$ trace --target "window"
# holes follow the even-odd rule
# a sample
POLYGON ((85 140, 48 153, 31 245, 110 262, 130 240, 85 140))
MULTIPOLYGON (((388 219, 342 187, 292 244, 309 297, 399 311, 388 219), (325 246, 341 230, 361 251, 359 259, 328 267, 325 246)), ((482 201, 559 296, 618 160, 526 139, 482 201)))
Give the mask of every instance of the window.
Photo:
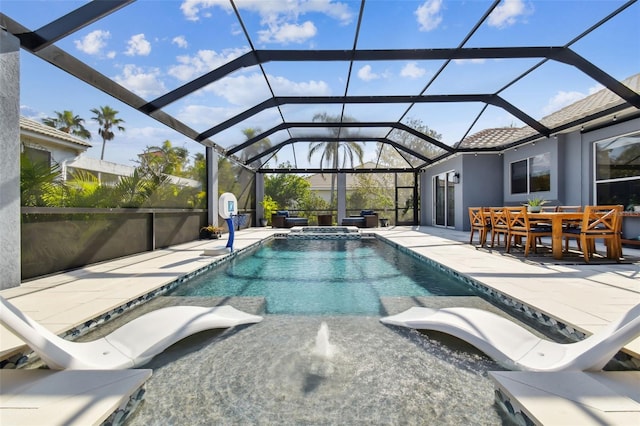
POLYGON ((597 204, 621 204, 629 209, 634 205, 640 205, 640 133, 635 133, 594 143, 595 154, 596 198, 597 204))
POLYGON ((27 157, 32 163, 37 163, 41 162, 46 164, 50 166, 51 164, 51 152, 26 146, 24 148, 24 153, 27 157))
POLYGON ((511 163, 510 171, 511 183, 511 194, 525 194, 535 192, 550 191, 550 153, 544 153, 529 158, 511 163))

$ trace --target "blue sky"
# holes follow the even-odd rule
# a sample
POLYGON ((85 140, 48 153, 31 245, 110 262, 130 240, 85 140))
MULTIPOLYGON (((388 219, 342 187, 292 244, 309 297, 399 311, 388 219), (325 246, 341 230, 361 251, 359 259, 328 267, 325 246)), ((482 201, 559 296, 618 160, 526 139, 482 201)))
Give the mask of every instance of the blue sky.
MULTIPOLYGON (((57 46, 149 101, 249 51, 249 43, 228 0, 140 0, 57 42, 57 46)), ((90 110, 106 104, 118 110, 127 130, 106 145, 105 160, 129 164, 146 146, 157 145, 168 139, 175 146, 184 146, 193 154, 203 147, 24 51, 21 55, 21 115, 37 119, 54 115, 54 111, 70 110, 84 118, 93 138, 87 155, 99 159, 101 144, 90 110)), ((490 1, 404 0, 369 0, 365 3, 357 49, 456 48, 490 6, 490 1)), ((256 49, 352 49, 361 5, 359 1, 253 0, 235 2, 247 31, 256 49)), ((617 0, 554 0, 536 1, 512 0, 503 1, 463 47, 563 46, 626 2, 617 0)), ((200 133, 271 97, 259 67, 246 67, 166 107, 167 111, 200 133)), ((537 120, 601 88, 596 81, 567 65, 547 62, 501 95, 537 120)), ((620 81, 640 72, 640 38, 637 34, 640 7, 637 3, 570 48, 620 81)), ((416 94, 422 90, 442 65, 443 61, 382 61, 353 63, 348 95, 416 94)), ((493 93, 536 63, 537 59, 454 61, 445 68, 426 94, 493 93)), ((263 67, 276 96, 343 95, 349 71, 348 62, 322 62, 300 63, 266 63, 263 67)), ((466 132, 483 105, 471 104, 419 104, 408 112, 406 117, 418 119, 440 133, 447 144, 455 144, 466 132)), ((2 0, 0 11, 33 30, 81 6, 86 2, 58 1, 2 0)), ((271 108, 211 138, 225 148, 243 142, 242 128, 268 129, 281 122, 279 111, 271 108)), ((344 112, 359 121, 397 121, 407 109, 407 105, 348 105, 344 112)), ((286 105, 280 110, 288 121, 307 121, 317 112, 340 114, 340 105, 286 105)), ((500 109, 489 107, 471 130, 523 124, 500 109)), ((299 166, 306 167, 306 148, 298 147, 294 157, 299 166)), ((277 161, 294 160, 291 146, 279 153, 277 161)), ((283 131, 270 137, 275 144, 289 136, 283 131)), ((372 159, 372 144, 366 154, 372 159)))

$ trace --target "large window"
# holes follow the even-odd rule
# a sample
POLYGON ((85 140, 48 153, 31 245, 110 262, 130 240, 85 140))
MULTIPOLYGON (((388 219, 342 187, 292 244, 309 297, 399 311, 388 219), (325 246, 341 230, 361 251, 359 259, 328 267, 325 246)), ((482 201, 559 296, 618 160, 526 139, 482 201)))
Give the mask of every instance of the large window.
POLYGON ((595 154, 596 198, 597 204, 621 204, 630 209, 635 205, 640 205, 640 132, 628 135, 622 136, 595 143, 595 154))
POLYGON ((524 194, 545 191, 550 191, 550 153, 544 153, 511 163, 510 170, 511 194, 524 194))

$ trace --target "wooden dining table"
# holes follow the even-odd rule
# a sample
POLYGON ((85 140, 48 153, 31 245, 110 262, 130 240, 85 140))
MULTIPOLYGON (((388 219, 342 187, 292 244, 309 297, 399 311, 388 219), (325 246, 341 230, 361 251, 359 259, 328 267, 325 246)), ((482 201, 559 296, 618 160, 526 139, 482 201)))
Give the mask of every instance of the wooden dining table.
POLYGON ((531 222, 550 222, 552 227, 552 247, 553 257, 556 259, 562 259, 563 255, 563 243, 562 239, 563 223, 570 220, 573 221, 583 219, 583 212, 539 212, 535 213, 531 212, 527 212, 527 216, 531 222))

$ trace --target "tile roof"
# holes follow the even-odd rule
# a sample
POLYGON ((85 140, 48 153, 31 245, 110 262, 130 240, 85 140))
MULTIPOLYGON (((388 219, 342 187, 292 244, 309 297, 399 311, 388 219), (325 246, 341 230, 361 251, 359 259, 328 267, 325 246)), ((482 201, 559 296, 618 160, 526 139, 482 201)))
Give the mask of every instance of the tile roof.
POLYGON ((19 123, 21 131, 29 131, 48 137, 60 140, 65 142, 75 144, 87 148, 92 147, 92 145, 85 141, 67 133, 41 123, 21 116, 19 123))
MULTIPOLYGON (((542 118, 540 122, 548 128, 556 128, 565 124, 570 123, 580 118, 600 112, 624 103, 625 101, 614 93, 607 89, 603 89, 542 118)), ((471 135, 464 139, 459 147, 462 148, 490 148, 500 146, 514 142, 536 133, 532 128, 527 126, 518 128, 495 128, 485 129, 471 135)), ((622 83, 639 94, 640 92, 640 73, 625 79, 622 83)))

